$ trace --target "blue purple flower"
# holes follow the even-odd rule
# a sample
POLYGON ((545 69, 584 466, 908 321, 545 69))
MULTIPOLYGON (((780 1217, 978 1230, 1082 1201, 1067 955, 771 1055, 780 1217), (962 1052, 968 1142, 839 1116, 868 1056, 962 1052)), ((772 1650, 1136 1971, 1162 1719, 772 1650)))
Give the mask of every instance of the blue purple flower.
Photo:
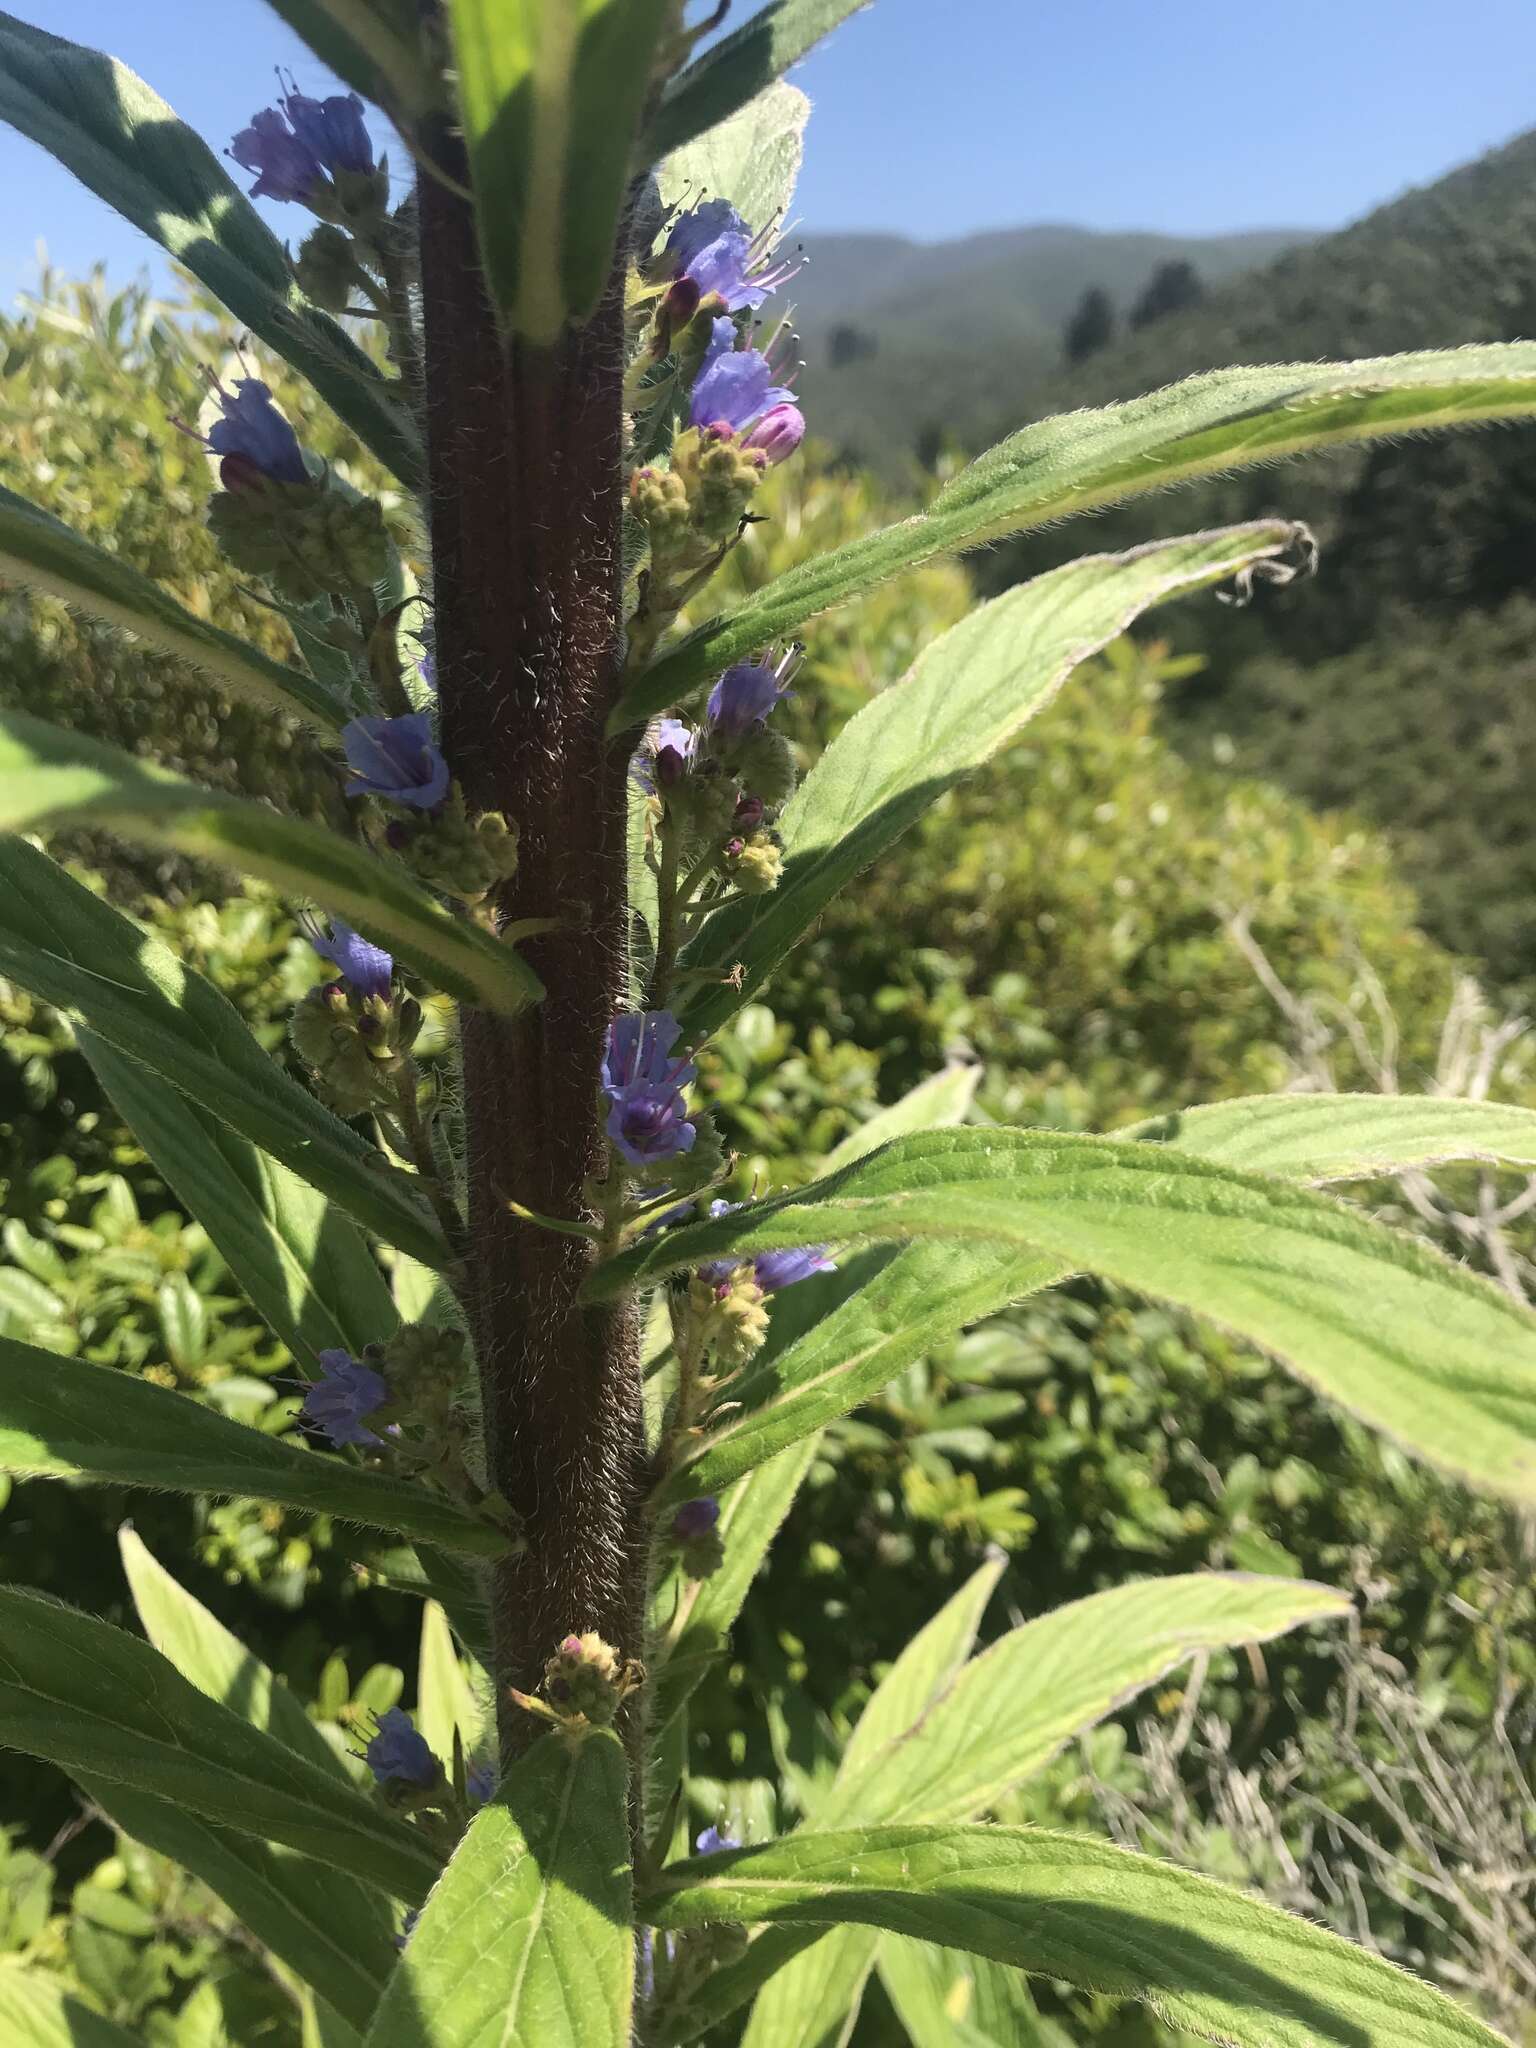
POLYGON ((355 1445, 376 1446, 383 1440, 365 1425, 365 1419, 387 1403, 390 1390, 380 1374, 342 1349, 326 1349, 317 1354, 322 1377, 308 1385, 301 1411, 302 1423, 328 1438, 333 1446, 355 1445))
POLYGON ((693 760, 697 738, 695 731, 682 721, 672 717, 663 717, 656 720, 648 731, 644 744, 634 757, 630 770, 636 783, 649 794, 656 795, 659 790, 674 787, 682 780, 693 760))
POLYGON ((470 1765, 466 1771, 465 1788, 470 1802, 478 1807, 488 1803, 494 1795, 498 1780, 496 1764, 490 1760, 481 1760, 470 1765))
POLYGON ((388 1000, 394 963, 389 953, 365 939, 340 919, 333 919, 326 930, 313 920, 306 921, 306 931, 311 945, 320 956, 331 963, 358 995, 388 1000))
POLYGON ((646 1165, 691 1151, 696 1138, 695 1125, 688 1120, 682 1091, 696 1078, 696 1067, 686 1059, 674 1061, 670 1055, 682 1028, 669 1011, 622 1012, 611 1021, 602 1068, 602 1086, 610 1106, 605 1132, 621 1155, 632 1166, 646 1165))
POLYGON ((446 798, 449 782, 448 766, 432 737, 432 719, 426 711, 391 717, 377 715, 355 718, 343 728, 341 737, 351 776, 346 793, 351 798, 370 793, 416 809, 433 810, 446 798))
POLYGON ((773 669, 761 664, 741 663, 731 667, 717 681, 707 701, 706 716, 713 735, 727 741, 738 740, 767 719, 783 693, 781 681, 773 669))
POLYGON ((697 1854, 706 1856, 741 1848, 742 1842, 717 1826, 712 1825, 700 1832, 695 1841, 695 1850, 697 1854))
POLYGON ((828 1257, 826 1246, 809 1246, 770 1251, 758 1255, 754 1261, 754 1277, 764 1294, 770 1294, 822 1272, 835 1270, 835 1261, 828 1257))
POLYGON ((671 1535, 680 1542, 688 1542, 710 1535, 718 1526, 720 1511, 718 1500, 707 1495, 682 1503, 672 1518, 671 1535))
POLYGON ((366 1746, 365 1758, 377 1781, 382 1784, 398 1782, 424 1787, 433 1786, 440 1774, 439 1761, 402 1708, 390 1707, 378 1720, 376 1733, 366 1746))
POLYGON ((725 199, 704 202, 678 217, 665 245, 664 258, 676 277, 687 278, 702 295, 717 294, 730 312, 759 308, 772 291, 795 275, 799 266, 787 263, 772 268, 771 236, 767 231, 755 237, 743 218, 725 199))
POLYGON ((206 446, 221 459, 221 479, 228 489, 250 483, 252 469, 270 481, 287 484, 307 484, 310 479, 294 429, 273 404, 269 385, 258 379, 246 377, 235 380, 232 392, 215 385, 223 417, 213 423, 206 437, 206 446))
POLYGON ((767 356, 754 348, 738 348, 735 322, 723 316, 713 323, 711 340, 691 395, 690 424, 697 428, 715 428, 733 435, 742 433, 778 406, 792 403, 794 394, 788 387, 774 384, 775 371, 767 356))
POLYGON ((291 86, 279 95, 277 106, 255 113, 249 126, 234 137, 228 153, 243 169, 257 174, 250 195, 284 201, 309 202, 328 179, 339 173, 368 174, 374 169, 373 149, 363 121, 363 101, 354 93, 317 100, 298 92, 291 86))

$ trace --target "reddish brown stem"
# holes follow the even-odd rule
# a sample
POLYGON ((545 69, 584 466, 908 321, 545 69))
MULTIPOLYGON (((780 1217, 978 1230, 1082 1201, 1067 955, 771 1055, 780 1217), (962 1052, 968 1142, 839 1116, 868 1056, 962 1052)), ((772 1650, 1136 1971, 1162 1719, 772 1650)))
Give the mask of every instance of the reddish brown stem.
MULTIPOLYGON (((514 1217, 503 1198, 557 1218, 586 1213, 583 1184, 602 1156, 596 1089, 605 1026, 622 999, 626 941, 625 754, 602 736, 620 665, 621 276, 590 323, 545 352, 505 342, 485 297, 470 208, 430 176, 420 183, 426 405, 436 642, 444 749, 472 807, 501 809, 520 827, 520 867, 497 904, 501 921, 560 914, 563 926, 524 945, 547 999, 513 1020, 470 1011, 463 1020, 472 1311, 484 1399, 489 1481, 527 1522, 528 1552, 496 1568, 491 1599, 497 1688, 536 1689, 545 1660, 565 1634, 594 1628, 628 1656, 642 1653, 644 1451, 636 1338, 631 1314, 577 1301, 593 1247, 514 1217)), ((503 1747, 523 1747, 537 1726, 512 1709, 503 1713, 503 1747)))

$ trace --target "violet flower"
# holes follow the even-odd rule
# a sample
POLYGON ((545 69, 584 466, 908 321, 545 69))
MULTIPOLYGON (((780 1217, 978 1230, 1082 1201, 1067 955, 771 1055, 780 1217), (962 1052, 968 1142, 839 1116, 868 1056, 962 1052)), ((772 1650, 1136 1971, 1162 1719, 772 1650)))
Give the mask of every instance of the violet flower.
POLYGON ((279 96, 277 105, 255 113, 249 126, 234 136, 228 153, 238 165, 257 176, 250 196, 303 203, 311 200, 322 185, 338 173, 368 174, 374 170, 373 149, 363 121, 363 101, 354 93, 317 100, 297 92, 291 83, 279 96))
POLYGON ((440 1775, 439 1761, 402 1708, 392 1706, 378 1719, 376 1732, 365 1748, 366 1760, 378 1783, 402 1782, 425 1788, 434 1784, 440 1775))
POLYGON ((806 1279, 817 1273, 835 1270, 835 1261, 828 1257, 826 1246, 810 1246, 771 1251, 758 1255, 754 1261, 754 1277, 764 1294, 770 1294, 806 1279))
POLYGON ((628 1164, 644 1166, 691 1151, 697 1136, 695 1125, 688 1119, 682 1091, 696 1078, 697 1069, 688 1059, 673 1061, 670 1055, 682 1028, 669 1011, 620 1012, 611 1023, 601 1071, 603 1089, 611 1109, 605 1127, 608 1137, 628 1164))
POLYGON ((688 1501, 680 1505, 672 1519, 669 1531, 678 1542, 688 1542, 708 1535, 715 1530, 719 1522, 720 1510, 717 1498, 705 1496, 688 1501))
POLYGON ((775 372, 766 355, 753 348, 738 348, 735 323, 723 316, 713 323, 711 340, 690 398, 690 424, 698 429, 712 427, 732 435, 743 433, 780 405, 792 404, 794 395, 790 388, 773 383, 775 372))
POLYGON ((233 391, 214 386, 223 416, 212 424, 204 444, 221 459, 221 480, 228 489, 249 482, 252 469, 271 482, 303 485, 311 481, 295 431, 273 404, 269 385, 258 379, 246 377, 235 380, 233 391))
POLYGON ((743 1842, 716 1826, 712 1825, 700 1832, 695 1841, 695 1853, 706 1856, 741 1848, 743 1842))
POLYGON ((648 794, 655 795, 659 790, 674 787, 682 780, 693 760, 697 737, 693 729, 677 718, 663 717, 655 720, 631 765, 631 774, 638 786, 648 794))
POLYGON ((806 422, 798 406, 792 403, 782 403, 773 407, 759 419, 742 441, 744 449, 762 454, 771 467, 782 461, 797 449, 806 432, 806 422))
POLYGON ((359 996, 388 1000, 394 963, 388 952, 368 941, 340 919, 332 919, 327 931, 314 920, 306 920, 306 934, 315 951, 337 968, 342 977, 359 996))
POLYGON ((737 210, 723 199, 707 201, 680 216, 672 228, 663 254, 675 277, 688 279, 702 297, 716 293, 730 312, 759 308, 771 292, 797 274, 799 266, 787 262, 774 267, 771 231, 755 236, 737 210))
POLYGON ((432 737, 431 714, 418 712, 392 717, 377 715, 355 718, 343 728, 341 737, 351 775, 345 794, 352 798, 373 794, 416 809, 433 810, 446 798, 449 782, 448 766, 432 737))
POLYGON ((730 667, 717 681, 707 701, 706 716, 713 736, 726 741, 739 740, 769 717, 783 692, 780 679, 773 669, 761 664, 740 663, 730 667))
POLYGON ((327 1438, 334 1447, 349 1445, 376 1446, 384 1440, 366 1426, 364 1419, 386 1404, 390 1391, 381 1374, 340 1348, 323 1350, 317 1355, 322 1377, 308 1386, 299 1418, 304 1425, 327 1438))

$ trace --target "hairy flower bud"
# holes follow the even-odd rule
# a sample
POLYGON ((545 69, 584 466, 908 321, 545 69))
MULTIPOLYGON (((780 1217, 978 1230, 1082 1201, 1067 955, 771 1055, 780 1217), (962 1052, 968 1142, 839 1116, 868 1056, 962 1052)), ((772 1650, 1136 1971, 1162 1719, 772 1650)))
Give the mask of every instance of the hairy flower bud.
POLYGON ((736 1368, 750 1361, 767 1337, 769 1320, 765 1297, 749 1265, 732 1268, 718 1278, 698 1273, 689 1283, 686 1311, 697 1339, 727 1368, 736 1368))
POLYGON ((378 501, 340 487, 337 481, 292 483, 266 479, 256 484, 241 464, 234 479, 240 487, 215 493, 208 505, 208 524, 218 547, 236 568, 266 581, 277 593, 295 603, 306 604, 322 597, 372 589, 389 571, 391 548, 378 501))
POLYGON ((338 981, 311 989, 296 1007, 290 1022, 290 1037, 295 1049, 312 1071, 318 1093, 338 1115, 349 1118, 392 1103, 398 1066, 419 1033, 422 1017, 419 1004, 399 991, 385 996, 364 994, 338 981))
POLYGON ((760 830, 744 839, 739 837, 728 843, 724 868, 738 889, 748 894, 767 893, 777 887, 783 868, 782 850, 777 835, 769 830, 760 830))
POLYGON ((760 724, 722 752, 728 767, 743 789, 752 793, 770 810, 778 810, 788 799, 796 786, 796 772, 793 748, 785 735, 760 724))
POLYGON ((439 1407, 452 1400, 461 1389, 466 1377, 465 1335, 462 1330, 417 1323, 404 1325, 381 1345, 383 1368, 391 1389, 404 1404, 415 1409, 439 1407))
POLYGON ((420 815, 388 841, 424 883, 469 905, 475 905, 516 872, 518 861, 518 828, 499 811, 470 818, 461 789, 451 784, 446 800, 434 811, 420 815))
POLYGON ((678 1550, 683 1567, 690 1577, 701 1580, 714 1575, 724 1563, 724 1547, 718 1529, 720 1511, 718 1501, 712 1497, 703 1497, 684 1503, 675 1513, 670 1524, 669 1533, 678 1550))
POLYGON ((581 1718, 597 1726, 610 1726, 625 1698, 643 1681, 643 1671, 637 1663, 622 1661, 615 1650, 594 1631, 565 1637, 545 1666, 543 1691, 548 1702, 563 1718, 581 1718))
POLYGON ((352 303, 361 272, 352 239, 334 224, 321 224, 315 228, 300 246, 295 262, 295 275, 300 288, 311 301, 333 315, 341 315, 352 303))

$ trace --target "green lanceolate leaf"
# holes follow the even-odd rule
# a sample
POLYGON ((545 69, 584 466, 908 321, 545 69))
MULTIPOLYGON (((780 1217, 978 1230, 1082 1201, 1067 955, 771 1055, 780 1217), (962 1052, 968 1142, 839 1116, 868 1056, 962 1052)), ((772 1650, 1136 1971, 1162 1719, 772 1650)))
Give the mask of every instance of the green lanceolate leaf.
POLYGON ((825 1158, 822 1171, 831 1171, 873 1151, 890 1139, 923 1129, 947 1127, 963 1123, 973 1103, 981 1075, 981 1066, 955 1063, 918 1084, 896 1102, 881 1109, 838 1144, 825 1158))
POLYGON ((134 840, 259 877, 289 895, 311 896, 412 966, 436 986, 464 1002, 513 1013, 543 994, 537 978, 513 948, 459 919, 405 872, 326 828, 282 816, 262 805, 213 792, 117 749, 19 713, 0 715, 0 830, 21 831, 90 820, 134 840))
POLYGON ((914 2048, 1047 2048, 1023 1974, 990 1961, 885 1934, 878 1938, 877 1964, 880 1980, 914 2048))
POLYGON ((52 860, 17 837, 0 835, 0 972, 67 1015, 128 1060, 139 1064, 262 1148, 380 1237, 436 1268, 448 1264, 451 1253, 413 1176, 389 1168, 381 1156, 288 1076, 258 1044, 231 1003, 162 944, 73 879, 52 860))
POLYGON ((45 592, 99 619, 125 629, 206 674, 233 697, 297 719, 326 735, 337 732, 349 712, 305 672, 284 666, 243 641, 195 615, 127 563, 92 544, 47 512, 0 486, 0 575, 45 592))
POLYGON ((616 233, 630 177, 634 143, 661 37, 673 11, 666 0, 449 0, 461 105, 487 279, 497 305, 513 330, 534 343, 552 344, 568 321, 591 315, 612 273, 616 233))
POLYGON ((718 1529, 725 1556, 720 1568, 707 1579, 687 1582, 674 1605, 658 1617, 658 1648, 651 1661, 654 1692, 651 1718, 659 1739, 723 1650, 752 1583, 816 1453, 820 1432, 813 1433, 721 1493, 718 1529))
POLYGON ((781 576, 666 651, 617 706, 612 724, 622 730, 681 700, 719 670, 825 611, 920 563, 1115 502, 1243 467, 1391 434, 1528 416, 1536 410, 1536 344, 1520 342, 1332 364, 1243 367, 1210 372, 1122 404, 1058 415, 1022 429, 961 471, 922 514, 816 557, 781 576))
POLYGON ((149 1641, 192 1685, 344 1782, 348 1782, 345 1767, 289 1689, 156 1559, 129 1524, 119 1532, 120 1556, 139 1620, 149 1641))
POLYGON ((132 2035, 67 1992, 57 1976, 12 1957, 0 1961, 0 2035, 11 2048, 137 2048, 132 2035))
POLYGON ((668 157, 657 171, 662 200, 670 207, 686 208, 720 196, 730 202, 756 233, 784 219, 799 173, 810 103, 803 92, 777 80, 726 120, 668 157))
POLYGON ((438 1864, 423 1838, 323 1769, 200 1692, 147 1643, 37 1594, 0 1588, 0 1745, 175 1802, 224 1826, 296 1849, 414 1903, 426 1894, 438 1864))
POLYGON ((548 1734, 512 1766, 492 1803, 473 1820, 413 1932, 366 2040, 372 2048, 629 2048, 633 1939, 624 1753, 616 1735, 599 1729, 574 1740, 548 1734))
MULTIPOLYGON (((783 1963, 767 1981, 754 2003, 740 2048, 846 2048, 860 2014, 864 1990, 875 1961, 879 1936, 868 1928, 853 1926, 832 1929, 783 1963)), ((780 1930, 768 1930, 752 1947, 771 1941, 780 1930)), ((712 1982, 703 1988, 706 1999, 714 1988, 712 1982)))
POLYGON ((1308 1581, 1213 1573, 1176 1576, 1125 1586, 1071 1603, 1011 1632, 954 1673, 898 1727, 896 1712, 883 1714, 871 1740, 851 1743, 827 1802, 813 1815, 812 1826, 838 1827, 859 1820, 961 1820, 985 1811, 1048 1762, 1065 1743, 1197 1653, 1261 1642, 1311 1621, 1336 1620, 1350 1611, 1348 1597, 1308 1581))
POLYGON ((839 1782, 857 1779, 888 1746, 912 1730, 935 1702, 947 1694, 971 1653, 981 1619, 1007 1561, 1000 1552, 984 1562, 904 1648, 866 1706, 845 1749, 838 1773, 839 1782))
POLYGON ((1166 1143, 1179 1151, 1244 1170, 1315 1183, 1385 1176, 1464 1160, 1520 1168, 1536 1168, 1536 1111, 1488 1102, 1439 1097, 1351 1094, 1300 1094, 1241 1098, 1149 1120, 1120 1135, 1166 1143))
POLYGON ((245 1293, 288 1348, 313 1367, 322 1348, 341 1348, 357 1357, 368 1343, 385 1341, 400 1323, 390 1291, 362 1232, 314 1187, 165 1082, 85 1029, 78 1040, 108 1095, 174 1193, 204 1228, 245 1293))
POLYGON ((423 1605, 419 1644, 416 1725, 432 1752, 446 1763, 452 1760, 456 1733, 466 1758, 473 1758, 482 1717, 474 1692, 459 1660, 446 1613, 440 1603, 429 1598, 423 1605))
POLYGON ((505 1552, 506 1540, 493 1527, 419 1484, 368 1471, 236 1422, 195 1400, 113 1367, 95 1365, 0 1338, 0 1469, 18 1476, 58 1478, 277 1501, 369 1527, 402 1532, 448 1548, 486 1556, 505 1552))
POLYGON ((717 1922, 831 1924, 852 1921, 952 1947, 1086 1989, 1145 1999, 1173 2024, 1240 2048, 1496 2048, 1498 2036, 1450 1999, 1357 1946, 1235 1889, 1082 1835, 1000 1826, 929 1828, 912 1826, 803 1835, 678 1866, 648 1906, 662 1928, 677 1929, 717 1922))
POLYGON ((403 117, 418 115, 433 104, 436 72, 417 26, 419 13, 410 0, 268 0, 274 11, 298 34, 327 67, 365 98, 403 117))
POLYGON ((246 1930, 309 1985, 354 2029, 365 2029, 394 1961, 395 1949, 386 1897, 309 1856, 218 1825, 190 1811, 174 1797, 158 1797, 79 1769, 73 1773, 85 1793, 131 1838, 181 1865, 208 1886, 229 1906, 246 1930))
POLYGON ((669 1484, 668 1498, 711 1493, 871 1398, 910 1363, 959 1330, 1065 1278, 1070 1268, 1057 1259, 986 1245, 952 1244, 914 1246, 848 1263, 846 1298, 782 1352, 753 1363, 732 1390, 734 1406, 726 1419, 700 1441, 669 1484))
POLYGON ((719 41, 677 77, 666 91, 646 141, 651 158, 668 155, 736 114, 844 20, 867 4, 869 0, 774 0, 719 41))
POLYGON ((238 319, 295 368, 384 464, 409 485, 421 481, 420 438, 377 367, 336 322, 307 304, 295 286, 282 246, 224 170, 213 152, 138 76, 115 60, 0 12, 0 118, 41 146, 200 279, 238 319))
MULTIPOLYGON (((366 2026, 394 1960, 394 1916, 384 1895, 368 1884, 299 1854, 223 1829, 169 1801, 107 1781, 85 1779, 85 1788, 130 1835, 181 1863, 217 1891, 247 1926, 354 2026, 366 2026)), ((339 1780, 350 1782, 344 1765, 286 1686, 158 1563, 130 1528, 119 1535, 123 1562, 139 1618, 151 1642, 194 1686, 339 1780)))
POLYGON ((918 1238, 1011 1244, 1205 1316, 1277 1356, 1328 1397, 1430 1462, 1519 1503, 1536 1499, 1536 1316, 1493 1284, 1323 1194, 1179 1154, 1169 1147, 1003 1129, 929 1132, 905 1139, 799 1192, 663 1235, 599 1267, 588 1286, 600 1296, 647 1276, 725 1254, 823 1242, 918 1238))
POLYGON ((1055 694, 1077 668, 1150 608, 1282 558, 1294 544, 1295 528, 1271 520, 1144 547, 1123 556, 1087 557, 1034 580, 981 607, 926 648, 905 679, 875 697, 840 731, 787 805, 780 823, 785 871, 777 890, 716 914, 682 957, 698 991, 681 1010, 690 1041, 712 1034, 763 983, 841 889, 892 845, 934 801, 1003 747, 1055 694))

